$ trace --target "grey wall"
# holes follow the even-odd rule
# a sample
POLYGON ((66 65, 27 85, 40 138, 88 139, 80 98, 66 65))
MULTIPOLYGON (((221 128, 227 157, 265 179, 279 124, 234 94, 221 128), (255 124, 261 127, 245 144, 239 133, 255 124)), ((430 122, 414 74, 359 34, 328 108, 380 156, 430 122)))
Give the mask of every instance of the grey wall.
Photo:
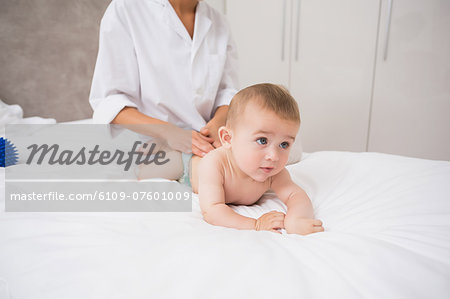
POLYGON ((38 116, 55 118, 59 121, 66 121, 92 117, 92 111, 88 103, 88 98, 98 47, 98 33, 100 21, 107 6, 111 0, 0 0, 0 99, 9 104, 18 104, 22 106, 25 116, 38 116))

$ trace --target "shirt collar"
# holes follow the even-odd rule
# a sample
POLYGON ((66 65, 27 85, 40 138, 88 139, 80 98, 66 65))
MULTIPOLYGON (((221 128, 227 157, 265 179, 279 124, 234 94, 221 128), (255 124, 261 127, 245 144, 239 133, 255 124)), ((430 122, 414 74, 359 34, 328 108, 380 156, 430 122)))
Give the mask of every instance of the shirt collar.
POLYGON ((189 42, 193 47, 193 56, 200 46, 208 32, 210 28, 212 23, 208 13, 207 4, 203 1, 199 1, 197 5, 196 10, 194 29, 194 35, 192 39, 171 5, 168 0, 151 0, 161 4, 164 6, 163 13, 163 18, 166 23, 182 38, 189 42))

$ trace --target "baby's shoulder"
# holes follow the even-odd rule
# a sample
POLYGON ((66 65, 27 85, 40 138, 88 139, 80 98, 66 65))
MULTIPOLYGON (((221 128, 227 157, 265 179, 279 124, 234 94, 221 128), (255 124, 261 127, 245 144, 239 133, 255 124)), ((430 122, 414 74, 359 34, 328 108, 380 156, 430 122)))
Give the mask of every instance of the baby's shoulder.
POLYGON ((218 169, 223 167, 223 164, 226 159, 226 151, 225 153, 222 147, 213 150, 209 152, 201 159, 200 163, 200 167, 214 168, 218 169))
POLYGON ((202 159, 203 160, 222 160, 226 158, 226 149, 223 147, 219 147, 207 153, 202 159))

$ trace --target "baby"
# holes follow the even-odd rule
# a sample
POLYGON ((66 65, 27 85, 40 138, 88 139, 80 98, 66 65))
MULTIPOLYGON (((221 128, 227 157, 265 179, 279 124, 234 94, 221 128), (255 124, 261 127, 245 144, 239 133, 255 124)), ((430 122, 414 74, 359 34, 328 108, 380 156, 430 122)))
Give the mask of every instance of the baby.
POLYGON ((286 229, 286 232, 304 235, 324 231, 321 221, 314 219, 312 204, 305 191, 294 183, 285 167, 287 162, 291 146, 294 142, 300 123, 300 118, 297 104, 288 91, 279 86, 271 84, 258 84, 246 88, 237 93, 230 104, 225 127, 220 128, 218 133, 222 146, 209 152, 204 158, 194 156, 191 161, 191 172, 189 176, 192 185, 193 191, 199 194, 200 206, 205 221, 211 224, 239 229, 260 230, 265 230, 279 233, 279 229, 286 229), (233 211, 227 204, 242 205, 252 205, 269 189, 273 190, 277 195, 287 206, 287 214, 274 211, 267 213, 256 219, 243 216, 233 211))

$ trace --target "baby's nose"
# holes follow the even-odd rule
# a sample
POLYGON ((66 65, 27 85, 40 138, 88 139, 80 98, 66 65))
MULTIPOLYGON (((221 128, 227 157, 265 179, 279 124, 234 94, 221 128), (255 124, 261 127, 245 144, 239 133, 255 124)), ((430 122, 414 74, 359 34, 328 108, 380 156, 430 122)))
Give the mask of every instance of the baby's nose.
POLYGON ((277 149, 269 148, 266 154, 266 159, 269 160, 274 161, 278 161, 279 159, 279 155, 277 149))

